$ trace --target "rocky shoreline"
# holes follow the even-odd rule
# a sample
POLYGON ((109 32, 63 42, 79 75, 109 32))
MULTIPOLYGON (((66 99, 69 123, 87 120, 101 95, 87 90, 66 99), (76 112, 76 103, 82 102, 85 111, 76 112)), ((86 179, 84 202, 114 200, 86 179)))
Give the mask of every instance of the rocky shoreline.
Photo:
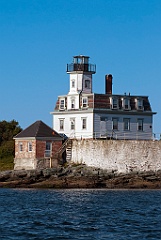
POLYGON ((60 166, 56 168, 45 169, 39 170, 12 170, 4 171, 0 172, 0 188, 53 188, 57 189, 78 188, 95 188, 118 189, 161 189, 161 170, 154 172, 151 171, 147 172, 133 172, 125 174, 119 174, 115 171, 110 171, 88 167, 82 164, 83 165, 76 165, 60 166))

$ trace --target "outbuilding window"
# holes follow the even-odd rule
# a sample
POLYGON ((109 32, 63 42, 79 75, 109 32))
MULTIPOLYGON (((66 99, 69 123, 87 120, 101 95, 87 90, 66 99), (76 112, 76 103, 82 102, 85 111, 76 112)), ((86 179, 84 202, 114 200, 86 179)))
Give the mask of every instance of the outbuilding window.
POLYGON ((32 150, 32 142, 28 142, 28 151, 31 152, 32 150))
POLYGON ((22 152, 23 150, 23 143, 21 141, 19 144, 19 151, 22 152))

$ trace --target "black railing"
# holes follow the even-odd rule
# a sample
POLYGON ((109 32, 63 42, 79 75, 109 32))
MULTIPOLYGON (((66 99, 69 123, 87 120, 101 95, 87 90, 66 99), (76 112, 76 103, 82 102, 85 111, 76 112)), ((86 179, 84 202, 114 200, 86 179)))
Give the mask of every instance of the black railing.
POLYGON ((73 64, 67 64, 67 72, 77 71, 90 72, 95 73, 96 71, 96 65, 94 64, 77 64, 73 63, 75 64, 71 63, 73 64))

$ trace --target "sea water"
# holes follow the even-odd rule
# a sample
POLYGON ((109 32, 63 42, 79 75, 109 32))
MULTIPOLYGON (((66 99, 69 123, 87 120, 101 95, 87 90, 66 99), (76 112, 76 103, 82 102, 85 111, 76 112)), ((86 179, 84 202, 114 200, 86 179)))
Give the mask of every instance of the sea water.
POLYGON ((161 190, 115 190, 83 189, 61 190, 47 190, 25 189, 0 189, 0 239, 8 240, 25 239, 30 239, 34 240, 43 239, 47 240, 51 239, 56 240, 63 240, 67 239, 74 240, 101 240, 105 239, 126 240, 135 239, 139 240, 148 239, 161 239, 161 190))

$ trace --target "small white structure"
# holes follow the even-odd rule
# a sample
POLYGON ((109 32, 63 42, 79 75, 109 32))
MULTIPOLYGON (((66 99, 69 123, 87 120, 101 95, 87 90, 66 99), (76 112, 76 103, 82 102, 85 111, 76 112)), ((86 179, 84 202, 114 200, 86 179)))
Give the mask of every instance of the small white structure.
POLYGON ((89 57, 80 55, 73 57, 73 63, 67 65, 67 73, 69 74, 70 88, 67 95, 59 96, 54 111, 50 113, 53 114, 53 129, 60 133, 65 135, 70 138, 104 138, 127 139, 152 139, 153 135, 152 128, 153 117, 154 111, 153 113, 147 96, 134 96, 123 94, 125 95, 117 95, 112 93, 112 75, 110 74, 105 76, 105 94, 97 94, 92 92, 92 75, 96 73, 96 65, 89 63, 89 57))

